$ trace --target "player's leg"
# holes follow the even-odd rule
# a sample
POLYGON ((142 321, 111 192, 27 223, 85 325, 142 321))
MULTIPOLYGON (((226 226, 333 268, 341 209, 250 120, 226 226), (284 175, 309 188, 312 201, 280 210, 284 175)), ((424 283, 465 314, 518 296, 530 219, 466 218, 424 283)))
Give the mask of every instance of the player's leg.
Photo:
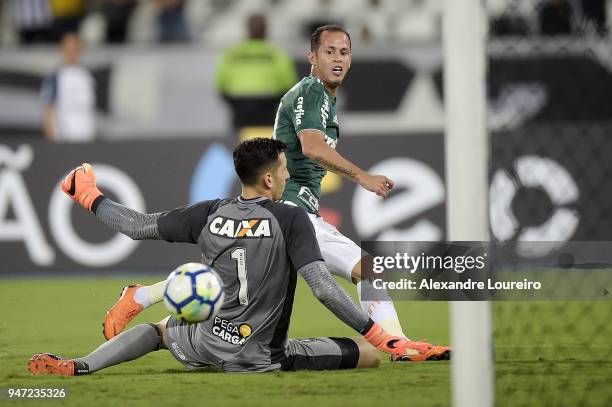
POLYGON ((359 358, 357 368, 365 368, 378 367, 380 362, 381 352, 373 346, 366 340, 361 336, 353 337, 347 339, 354 341, 358 347, 359 351, 359 358))
POLYGON ((137 284, 123 288, 119 299, 106 314, 103 324, 103 333, 106 339, 110 339, 122 332, 130 321, 144 309, 163 300, 166 280, 163 280, 150 286, 145 286, 137 284))
POLYGON ((367 279, 362 281, 361 276, 362 262, 372 258, 368 255, 364 259, 362 249, 355 243, 343 235, 334 227, 315 215, 309 214, 309 218, 313 224, 320 249, 327 266, 330 272, 356 284, 361 307, 371 318, 388 332, 393 335, 405 337, 396 311, 391 298, 384 291, 375 290, 378 301, 370 301, 362 299, 362 292, 374 290, 371 281, 367 279))
POLYGON ((286 351, 287 357, 281 364, 281 370, 287 371, 308 370, 329 370, 363 368, 370 368, 377 367, 380 362, 380 352, 361 337, 345 338, 334 338, 322 337, 320 338, 298 339, 290 339, 287 344, 286 351))
POLYGON ((371 265, 372 259, 372 255, 366 255, 355 264, 351 270, 351 279, 356 284, 359 300, 363 310, 376 322, 384 328, 389 333, 393 335, 406 337, 401 326, 396 310, 392 301, 386 291, 375 289, 371 279, 362 279, 362 266, 369 262, 371 265), (376 300, 367 300, 368 296, 363 294, 368 292, 372 293, 376 300))
MULTIPOLYGON (((180 321, 172 316, 166 319, 162 333, 164 345, 179 363, 190 369, 198 369, 211 366, 215 364, 213 361, 219 362, 219 358, 214 356, 205 348, 200 346, 206 342, 202 337, 201 332, 198 328, 200 324, 191 324, 184 321, 180 321)), ((220 368, 222 366, 216 365, 220 368)))
POLYGON ((156 324, 140 324, 124 332, 101 345, 95 350, 86 356, 68 360, 63 359, 55 355, 44 353, 33 355, 28 364, 29 371, 33 374, 48 374, 69 376, 90 374, 96 371, 121 363, 139 358, 151 352, 164 348, 163 335, 166 319, 156 324))

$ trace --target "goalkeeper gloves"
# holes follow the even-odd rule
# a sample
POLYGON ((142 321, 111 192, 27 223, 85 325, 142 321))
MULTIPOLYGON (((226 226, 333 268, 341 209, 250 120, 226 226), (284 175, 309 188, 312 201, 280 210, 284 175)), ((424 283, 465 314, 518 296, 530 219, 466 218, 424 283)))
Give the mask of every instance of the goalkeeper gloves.
POLYGON ((433 348, 433 345, 423 342, 416 342, 408 340, 407 338, 390 335, 378 324, 372 322, 371 328, 364 334, 364 338, 371 344, 382 351, 397 357, 407 356, 427 352, 433 348))
POLYGON ((94 214, 99 202, 105 197, 102 193, 96 186, 96 177, 91 165, 87 163, 84 163, 70 172, 62 182, 61 185, 62 190, 72 199, 77 202, 86 209, 92 211, 94 214))

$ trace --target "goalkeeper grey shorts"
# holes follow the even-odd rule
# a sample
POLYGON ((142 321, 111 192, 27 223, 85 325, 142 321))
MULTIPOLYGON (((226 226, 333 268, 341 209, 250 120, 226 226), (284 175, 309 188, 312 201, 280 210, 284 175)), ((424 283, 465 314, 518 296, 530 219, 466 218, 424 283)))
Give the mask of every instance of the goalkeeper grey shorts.
POLYGON ((171 354, 181 363, 189 369, 198 369, 212 366, 216 366, 226 372, 262 372, 278 370, 290 371, 303 370, 324 370, 351 369, 356 367, 359 359, 359 349, 356 343, 349 338, 332 338, 326 337, 302 339, 288 339, 285 348, 285 357, 280 363, 256 364, 249 364, 243 359, 240 364, 224 360, 206 347, 198 346, 197 351, 192 341, 194 337, 194 328, 197 324, 191 325, 171 317, 167 322, 164 334, 164 339, 171 354))

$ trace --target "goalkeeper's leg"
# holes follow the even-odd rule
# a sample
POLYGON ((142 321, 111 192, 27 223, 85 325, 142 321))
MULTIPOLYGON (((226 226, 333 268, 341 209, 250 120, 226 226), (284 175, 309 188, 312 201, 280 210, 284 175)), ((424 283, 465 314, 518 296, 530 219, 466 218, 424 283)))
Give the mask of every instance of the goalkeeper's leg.
POLYGON ((64 359, 53 354, 43 353, 33 355, 28 363, 28 369, 33 374, 46 374, 70 376, 90 374, 96 371, 121 363, 139 358, 149 353, 166 347, 163 343, 163 331, 167 319, 157 324, 140 324, 126 331, 101 345, 87 356, 73 359, 64 359))
POLYGON ((381 353, 362 337, 341 338, 333 337, 323 337, 319 338, 299 339, 288 339, 285 352, 287 356, 281 363, 281 370, 287 371, 306 370, 329 370, 363 368, 371 368, 379 366, 381 353))
POLYGON ((162 301, 166 283, 167 281, 163 280, 150 286, 144 286, 137 284, 123 288, 119 299, 106 314, 103 324, 103 333, 106 339, 111 339, 123 331, 130 321, 136 317, 142 310, 158 302, 162 301))

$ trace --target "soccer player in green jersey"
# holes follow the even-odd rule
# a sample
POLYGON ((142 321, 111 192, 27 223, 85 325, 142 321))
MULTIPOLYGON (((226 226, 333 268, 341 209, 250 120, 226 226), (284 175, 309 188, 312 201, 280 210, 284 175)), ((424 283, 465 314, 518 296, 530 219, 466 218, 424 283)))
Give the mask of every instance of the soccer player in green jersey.
MULTIPOLYGON (((273 138, 283 141, 287 146, 286 152, 290 176, 282 198, 285 202, 302 207, 307 211, 315 229, 320 248, 327 265, 331 272, 357 284, 359 293, 368 287, 369 281, 361 281, 361 268, 362 252, 359 246, 343 235, 333 226, 324 221, 319 215, 319 202, 321 191, 321 182, 327 171, 332 171, 358 184, 362 187, 384 198, 393 187, 393 182, 385 176, 369 174, 342 156, 335 150, 340 134, 339 121, 336 109, 336 94, 351 65, 351 42, 349 34, 339 26, 329 25, 316 28, 311 37, 311 48, 307 55, 311 66, 311 74, 303 79, 290 89, 280 101, 274 127, 273 138)), ((393 304, 388 297, 386 301, 361 301, 362 308, 375 320, 395 335, 404 336, 393 304)))
MULTIPOLYGON (((372 288, 368 280, 361 280, 362 251, 358 245, 343 235, 333 226, 325 222, 318 214, 322 178, 328 170, 336 173, 385 198, 394 185, 392 180, 383 175, 371 175, 342 156, 335 150, 339 137, 339 122, 335 105, 337 92, 351 65, 351 42, 349 34, 339 26, 328 25, 317 28, 311 36, 311 48, 307 56, 312 66, 310 75, 293 86, 281 100, 276 117, 273 136, 287 145, 286 154, 290 176, 282 198, 286 203, 302 207, 309 213, 323 257, 329 270, 333 273, 357 284, 358 293, 372 288)), ((131 286, 125 288, 121 298, 109 311, 104 322, 104 334, 109 339, 119 333, 139 311, 163 299, 164 281, 150 286, 131 286)), ((384 301, 372 301, 360 300, 362 309, 390 334, 405 337, 392 301, 387 296, 384 301)))

